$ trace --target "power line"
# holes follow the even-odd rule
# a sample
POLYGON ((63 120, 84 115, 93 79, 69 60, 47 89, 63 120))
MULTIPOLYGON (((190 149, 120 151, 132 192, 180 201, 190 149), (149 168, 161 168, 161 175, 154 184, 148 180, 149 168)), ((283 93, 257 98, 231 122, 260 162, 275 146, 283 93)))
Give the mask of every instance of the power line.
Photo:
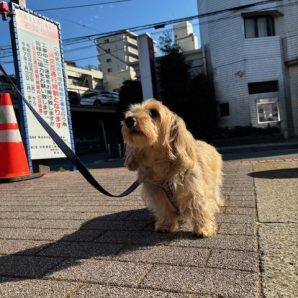
POLYGON ((74 59, 70 59, 66 61, 78 61, 90 59, 98 57, 96 56, 98 55, 94 56, 91 56, 83 58, 74 59))
MULTIPOLYGON (((235 15, 234 14, 232 15, 224 16, 224 17, 212 20, 209 20, 204 22, 200 22, 200 26, 201 25, 208 23, 211 23, 227 19, 232 18, 239 17, 239 14, 235 15)), ((105 51, 105 54, 101 54, 101 56, 106 55, 110 55, 123 63, 124 63, 129 66, 129 64, 116 56, 111 54, 113 52, 109 52, 109 53, 104 49, 99 46, 99 44, 97 44, 97 47, 103 49, 101 50, 105 51)), ((296 6, 297 2, 296 1, 291 3, 286 4, 282 4, 275 7, 289 6, 295 4, 296 6)), ((169 30, 165 30, 157 32, 160 34, 161 32, 168 31, 173 31, 173 29, 169 30)), ((258 11, 265 11, 269 9, 270 8, 264 8, 260 10, 258 11)), ((232 8, 233 12, 234 12, 235 8, 232 8)), ((117 41, 112 41, 109 43, 115 42, 117 41)), ((247 8, 247 5, 245 5, 245 8, 247 8)), ((106 35, 107 37, 112 35, 106 35)), ((267 1, 263 1, 267 3, 268 1, 267 1)), ((260 4, 261 2, 257 3, 260 4)), ((273 2, 271 1, 269 1, 269 2, 273 2)), ((116 40, 119 41, 121 40, 116 40)), ((97 57, 99 56, 94 56, 97 57)), ((264 4, 263 2, 262 4, 264 4)), ((243 7, 242 5, 241 7, 243 7)), ((127 30, 129 30, 128 28, 127 30)), ((155 34, 157 34, 156 32, 155 34)), ((116 50, 115 52, 117 52, 116 50)), ((77 61, 76 59, 75 61, 77 61)), ((179 31, 179 28, 178 29, 179 31)))
POLYGON ((77 22, 74 21, 64 17, 62 17, 58 15, 51 12, 49 13, 48 11, 48 14, 54 16, 59 19, 64 20, 73 24, 77 25, 86 29, 89 29, 95 32, 97 31, 97 29, 93 28, 81 23, 77 22))
MULTIPOLYGON (((184 21, 189 21, 195 19, 218 14, 229 11, 235 12, 237 10, 241 10, 242 8, 246 8, 268 3, 275 2, 279 2, 283 0, 268 0, 255 3, 234 7, 217 11, 215 11, 208 13, 200 14, 183 18, 175 19, 170 20, 157 23, 155 23, 139 26, 129 28, 125 29, 116 30, 108 32, 90 35, 86 35, 77 37, 62 39, 65 46, 82 42, 84 42, 101 37, 107 37, 120 34, 129 31, 139 31, 147 29, 156 27, 161 25, 165 26, 171 24, 178 23, 184 21)), ((221 19, 214 19, 216 20, 209 20, 205 22, 200 22, 200 24, 205 24, 211 22, 215 22, 221 19)), ((221 18, 223 19, 230 18, 236 16, 229 16, 221 18)), ((292 3, 281 5, 279 6, 285 6, 292 5, 292 3)), ((161 32, 168 30, 158 31, 161 32)), ((152 33, 155 34, 157 33, 152 33)))
MULTIPOLYGON (((204 25, 206 24, 213 23, 224 20, 228 19, 235 18, 239 17, 239 15, 236 15, 232 14, 234 15, 223 16, 223 17, 211 20, 208 20, 200 22, 200 25, 204 25)), ((154 35, 160 34, 164 32, 171 31, 173 31, 172 27, 171 29, 162 30, 155 32, 149 34, 154 35)), ((298 2, 296 1, 291 3, 286 4, 282 4, 275 7, 284 7, 294 5, 296 5, 298 2)), ((70 43, 73 44, 90 41, 93 39, 88 39, 84 41, 82 40, 76 42, 70 43)), ((108 33, 103 33, 103 35, 101 38, 113 36, 108 33)), ((128 29, 126 30, 122 30, 121 34, 122 33, 126 33, 124 32, 129 31, 132 29, 128 29)), ((264 11, 268 10, 268 8, 264 8, 259 11, 264 11)), ((110 43, 120 41, 120 39, 117 40, 109 42, 110 43)), ((195 25, 199 25, 198 22, 197 24, 193 24, 195 25)), ((64 44, 66 40, 63 40, 64 44)), ((119 32, 118 30, 118 34, 120 34, 119 32)))
POLYGON ((212 16, 226 12, 234 12, 241 9, 253 7, 261 5, 270 3, 284 1, 282 0, 264 0, 266 1, 262 1, 255 3, 253 3, 225 9, 220 10, 206 13, 199 14, 187 17, 169 20, 161 22, 148 24, 146 25, 137 26, 125 29, 122 29, 104 33, 89 35, 80 36, 66 39, 64 40, 67 44, 69 41, 69 43, 77 41, 88 38, 89 39, 93 39, 104 36, 111 36, 119 34, 124 33, 127 31, 137 31, 144 30, 149 28, 153 28, 163 26, 170 25, 176 23, 192 20, 194 19, 207 17, 212 16))
MULTIPOLYGON (((81 50, 90 48, 90 45, 86 45, 88 46, 84 46, 71 49, 66 49, 63 51, 65 54, 81 50)), ((6 54, 5 56, 1 56, 0 58, 4 58, 11 57, 12 55, 12 51, 11 47, 8 47, 4 48, 0 48, 0 53, 2 50, 7 51, 7 54, 5 53, 2 54, 6 54), (8 54, 9 53, 11 54, 8 54)), ((173 29, 166 29, 168 30, 163 30, 156 32, 151 33, 151 35, 161 34, 163 32, 169 31, 173 31, 173 29)), ((122 38, 109 41, 108 45, 109 44, 111 44, 116 43, 123 40, 122 38)), ((87 40, 78 42, 79 43, 90 42, 94 42, 94 40, 87 40)), ((102 45, 107 44, 106 42, 97 42, 96 45, 102 45)), ((181 30, 185 30, 182 28, 177 28, 175 29, 176 31, 181 30)), ((183 39, 188 37, 187 36, 183 38, 183 39)), ((194 25, 199 25, 197 24, 196 24, 194 25)), ((64 46, 67 47, 67 45, 64 46)))
POLYGON ((119 3, 124 2, 129 2, 133 0, 116 0, 118 1, 113 1, 97 3, 87 4, 83 5, 71 6, 59 7, 55 8, 41 9, 34 9, 34 11, 42 12, 47 11, 59 10, 72 9, 87 7, 96 6, 111 4, 119 3))
MULTIPOLYGON (((64 39, 63 42, 65 46, 75 44, 93 41, 98 37, 108 37, 122 33, 127 33, 125 32, 130 31, 134 28, 130 28, 128 29, 124 29, 116 31, 108 32, 94 35, 92 35, 97 37, 90 38, 91 35, 87 36, 85 36, 85 39, 81 39, 76 41, 69 42, 72 38, 68 39, 64 39), (115 34, 110 34, 113 33, 115 34)), ((220 18, 209 20, 204 21, 200 22, 200 25, 203 25, 220 21, 227 19, 239 17, 239 14, 235 15, 234 14, 232 15, 224 16, 220 18)), ((297 5, 297 1, 286 4, 282 4, 275 6, 275 8, 280 7, 284 7, 293 5, 297 5)), ((164 30, 159 30, 161 31, 150 33, 153 35, 168 31, 173 31, 173 29, 168 29, 164 30)), ((257 3, 256 3, 252 6, 254 6, 270 2, 274 2, 281 1, 281 0, 274 1, 270 0, 272 1, 264 1, 257 3)), ((7 46, 5 47, 0 48, 0 52, 1 50, 8 51, 12 49, 7 46)), ((78 49, 72 49, 68 51, 71 52, 81 49, 81 48, 77 48, 78 49)), ((269 9, 270 8, 264 8, 260 10, 258 11, 265 11, 269 9)), ((176 19, 175 22, 179 23, 182 19, 176 19)), ((152 28, 152 24, 148 25, 144 25, 141 27, 145 27, 151 26, 152 28)), ((236 8, 229 8, 234 12, 236 8)), ((187 17, 190 18, 194 18, 194 16, 190 16, 192 17, 187 17)), ((8 54, 5 58, 10 56, 8 54)), ((247 5, 245 5, 245 8, 247 8, 247 5)), ((212 12, 213 15, 216 12, 212 12)), ((202 16, 202 14, 201 14, 197 16, 202 16)), ((238 6, 237 9, 238 11, 238 7, 240 11, 240 9, 238 6)), ((97 57, 96 55, 92 58, 97 57)), ((88 46, 82 48, 87 48, 88 46)), ((140 31, 138 30, 133 30, 136 31, 140 31)), ((111 41, 111 43, 113 42, 115 41, 111 41)), ((101 55, 105 55, 107 54, 103 54, 101 55)), ((185 19, 187 18, 182 18, 185 19)), ((199 24, 194 24, 197 25, 199 24)), ((0 57, 3 58, 5 57, 0 57)))
POLYGON ((251 60, 273 59, 276 59, 276 56, 261 56, 261 57, 245 58, 238 60, 234 61, 219 65, 215 67, 212 68, 215 69, 216 69, 227 66, 238 63, 243 62, 245 62, 251 60))
MULTIPOLYGON (((139 31, 144 30, 144 29, 152 27, 152 24, 148 25, 145 25, 141 28, 137 27, 131 28, 115 31, 108 32, 99 34, 92 38, 108 37, 116 35, 121 33, 125 33, 127 31, 132 31, 130 30, 139 31)), ((212 23, 227 19, 239 17, 239 15, 233 15, 235 14, 231 15, 225 16, 224 17, 216 19, 200 22, 200 25, 204 25, 208 23, 212 23)), ((64 42, 69 42, 69 44, 74 44, 79 43, 84 41, 82 40, 77 40, 65 39, 64 42)), ((153 35, 160 34, 160 33, 168 31, 173 31, 173 29, 168 29, 160 31, 151 33, 149 34, 153 35)), ((296 2, 292 3, 285 4, 279 5, 274 7, 284 7, 288 6, 295 5, 298 3, 296 2)), ((185 18, 183 19, 176 19, 175 22, 180 22, 181 20, 185 20, 185 18)), ((258 2, 260 3, 255 3, 254 6, 261 4, 265 4, 262 2, 258 2)), ((271 8, 264 8, 259 11, 265 11, 271 8)), ((86 36, 89 40, 92 39, 91 36, 86 36)), ((193 19, 193 16, 187 18, 188 20, 193 19)), ((199 25, 198 23, 193 26, 199 25)), ((235 11, 235 8, 231 9, 235 11)), ((267 3, 269 1, 264 1, 267 3)), ((244 6, 247 7, 247 5, 244 6)), ((278 0, 281 1, 283 0, 278 0)))
POLYGON ((97 47, 103 51, 107 54, 108 54, 113 57, 117 60, 127 65, 128 66, 130 66, 127 62, 121 59, 117 56, 112 53, 114 52, 109 52, 98 44, 96 44, 96 48, 97 47))
POLYGON ((80 50, 86 49, 90 49, 90 45, 86 45, 88 46, 84 46, 72 49, 65 50, 63 51, 64 53, 65 54, 73 52, 80 50))

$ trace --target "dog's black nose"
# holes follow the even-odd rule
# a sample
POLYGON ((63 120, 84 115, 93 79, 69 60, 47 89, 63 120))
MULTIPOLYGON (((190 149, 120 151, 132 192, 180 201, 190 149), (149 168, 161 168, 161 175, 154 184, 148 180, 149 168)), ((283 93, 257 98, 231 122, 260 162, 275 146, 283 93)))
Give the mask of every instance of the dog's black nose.
POLYGON ((132 127, 136 125, 136 119, 133 117, 127 117, 126 119, 125 117, 125 121, 124 119, 125 124, 128 128, 132 127))

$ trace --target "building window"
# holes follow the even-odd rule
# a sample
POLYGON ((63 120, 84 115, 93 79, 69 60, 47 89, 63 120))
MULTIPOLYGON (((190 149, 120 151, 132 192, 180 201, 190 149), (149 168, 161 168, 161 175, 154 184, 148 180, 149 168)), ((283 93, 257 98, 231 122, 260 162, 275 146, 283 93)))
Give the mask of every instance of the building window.
POLYGON ((109 58, 105 60, 107 61, 105 62, 109 62, 107 63, 111 62, 111 58, 109 58))
POLYGON ((275 35, 274 24, 274 20, 272 16, 270 15, 265 15, 261 16, 248 16, 244 17, 245 38, 256 38, 260 37, 273 36, 275 35))
POLYGON ((220 116, 223 117, 228 116, 230 115, 229 104, 230 103, 221 103, 220 105, 219 103, 219 108, 220 116))
POLYGON ((273 92, 277 92, 278 90, 278 81, 276 80, 272 81, 270 81, 256 82, 248 83, 248 93, 251 94, 264 93, 273 92))
POLYGON ((108 39, 104 39, 104 43, 109 43, 109 39, 107 38, 108 39))
POLYGON ((260 124, 278 122, 280 119, 278 102, 277 98, 270 98, 268 99, 258 99, 256 104, 257 106, 257 115, 258 123, 260 124))
POLYGON ((108 72, 112 72, 112 68, 108 68, 107 71, 108 72))
POLYGON ((106 53, 110 53, 111 51, 109 48, 105 50, 106 53))

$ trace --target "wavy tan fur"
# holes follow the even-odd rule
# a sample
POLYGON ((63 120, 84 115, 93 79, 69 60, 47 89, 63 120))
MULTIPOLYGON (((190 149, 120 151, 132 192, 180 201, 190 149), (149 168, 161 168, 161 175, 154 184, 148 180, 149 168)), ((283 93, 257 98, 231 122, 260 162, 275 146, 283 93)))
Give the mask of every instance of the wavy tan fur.
POLYGON ((222 184, 222 160, 220 155, 214 147, 202 141, 195 140, 182 119, 157 100, 151 99, 139 104, 132 105, 126 113, 125 118, 132 117, 135 122, 132 127, 128 127, 124 122, 122 126, 122 134, 127 147, 125 164, 129 170, 137 171, 139 180, 143 182, 142 187, 142 196, 155 218, 155 230, 160 231, 175 231, 179 226, 179 219, 189 220, 192 224, 194 234, 201 236, 210 236, 216 233, 215 216, 223 202, 220 189, 222 184), (170 181, 180 214, 178 216, 159 184, 170 181), (149 115, 152 110, 157 111, 157 116, 149 115))

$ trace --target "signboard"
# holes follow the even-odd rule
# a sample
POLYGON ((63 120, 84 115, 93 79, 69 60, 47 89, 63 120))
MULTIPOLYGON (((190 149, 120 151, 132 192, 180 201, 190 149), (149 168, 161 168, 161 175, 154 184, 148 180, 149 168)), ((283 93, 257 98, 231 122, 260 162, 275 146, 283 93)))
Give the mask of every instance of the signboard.
POLYGON ((278 102, 277 98, 270 98, 266 99, 258 99, 257 102, 257 110, 258 122, 259 124, 277 122, 280 120, 278 102))
MULTIPOLYGON (((15 4, 12 4, 12 9, 14 13, 12 21, 12 43, 17 56, 15 60, 16 68, 22 93, 35 109, 71 148, 73 141, 71 125, 69 103, 67 97, 63 58, 61 48, 60 27, 58 23, 36 14, 15 4)), ((21 101, 19 105, 22 108, 23 130, 26 136, 26 145, 30 159, 47 159, 65 157, 65 156, 46 132, 37 121, 25 104, 21 101)))

